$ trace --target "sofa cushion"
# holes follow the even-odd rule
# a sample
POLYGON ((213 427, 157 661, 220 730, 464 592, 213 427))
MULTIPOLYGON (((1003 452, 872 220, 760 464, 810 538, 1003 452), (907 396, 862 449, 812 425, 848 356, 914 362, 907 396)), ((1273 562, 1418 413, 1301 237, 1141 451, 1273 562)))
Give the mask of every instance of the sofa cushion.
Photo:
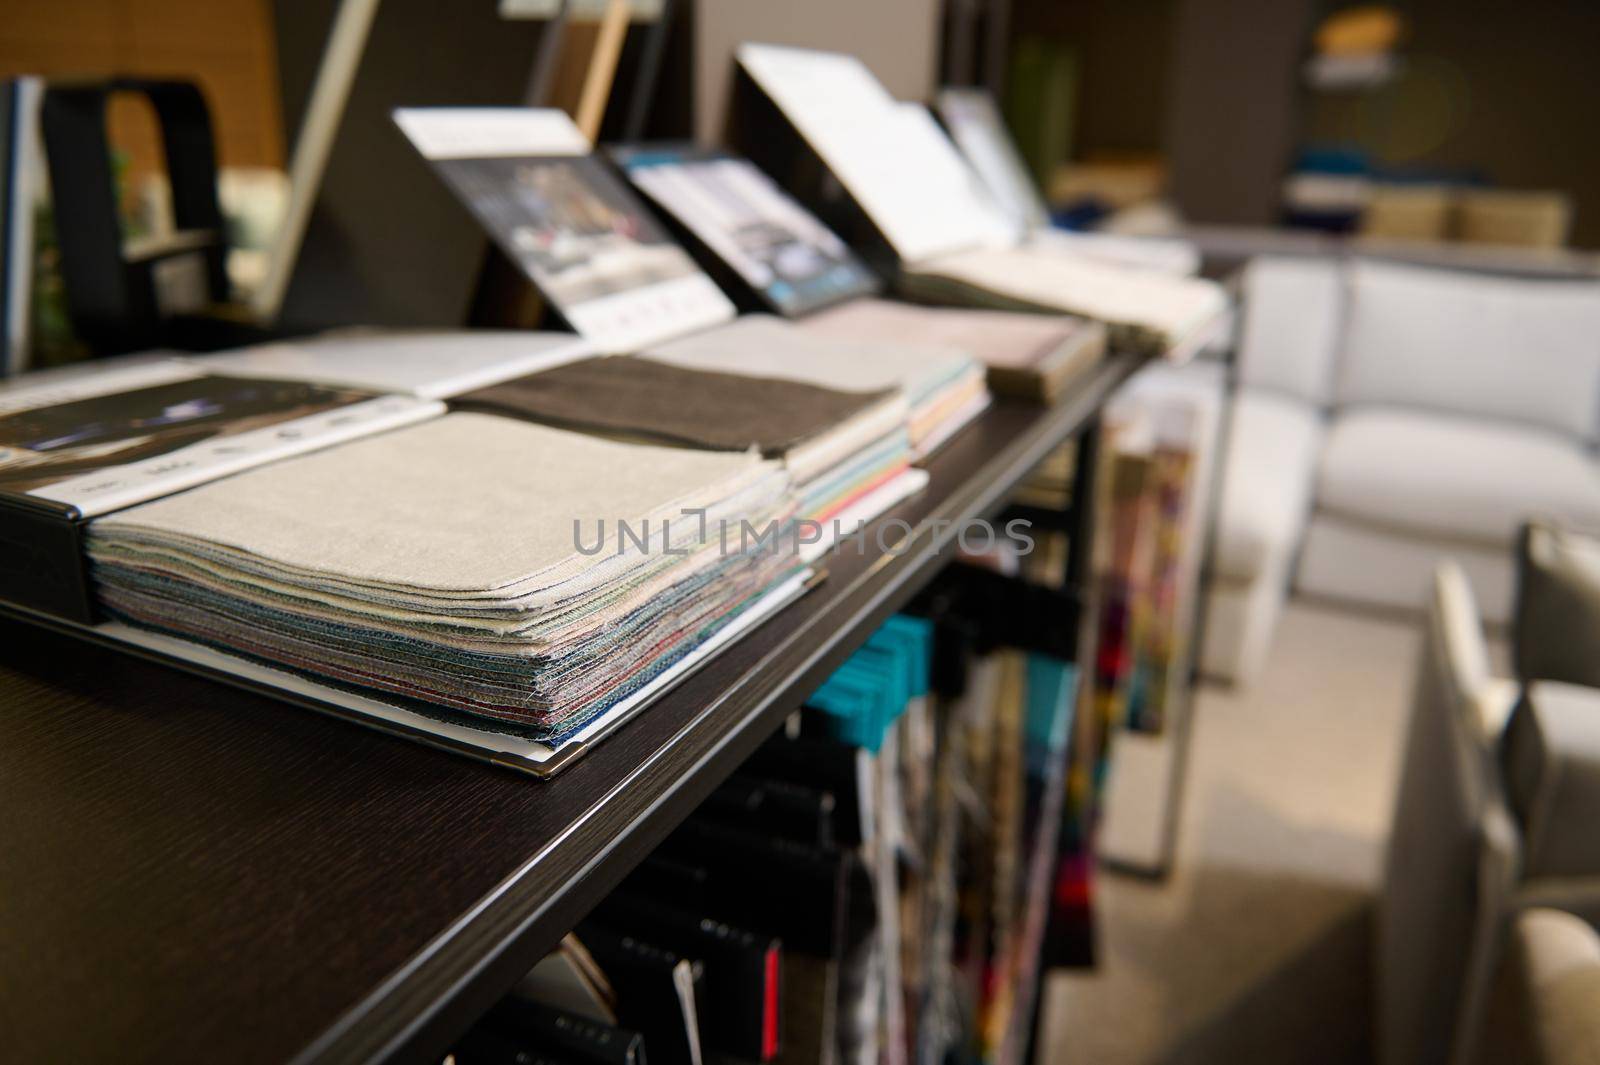
POLYGON ((1347 322, 1343 340, 1338 390, 1339 403, 1399 405, 1535 424, 1591 440, 1600 432, 1600 282, 1505 279, 1382 263, 1360 262, 1350 267, 1347 322))
POLYGON ((1343 307, 1343 275, 1336 260, 1263 256, 1252 260, 1245 273, 1238 369, 1240 381, 1248 386, 1286 394, 1317 406, 1326 406, 1331 398, 1334 359, 1343 307))
POLYGON ((1522 521, 1538 516, 1580 525, 1600 524, 1600 469, 1589 452, 1574 440, 1547 431, 1457 416, 1387 409, 1355 409, 1337 415, 1329 429, 1317 481, 1316 497, 1318 509, 1394 530, 1496 546, 1510 545, 1522 521))
POLYGON ((1301 401, 1244 388, 1236 396, 1228 438, 1214 560, 1219 576, 1249 582, 1268 569, 1273 560, 1285 557, 1294 550, 1306 515, 1316 455, 1322 434, 1321 413, 1301 401))
POLYGON ((1503 625, 1510 617, 1513 579, 1511 553, 1503 546, 1482 546, 1455 539, 1442 539, 1349 519, 1317 510, 1308 522, 1297 560, 1293 587, 1302 594, 1381 609, 1417 612, 1425 606, 1431 576, 1443 560, 1459 564, 1470 580, 1480 613, 1486 622, 1503 625))

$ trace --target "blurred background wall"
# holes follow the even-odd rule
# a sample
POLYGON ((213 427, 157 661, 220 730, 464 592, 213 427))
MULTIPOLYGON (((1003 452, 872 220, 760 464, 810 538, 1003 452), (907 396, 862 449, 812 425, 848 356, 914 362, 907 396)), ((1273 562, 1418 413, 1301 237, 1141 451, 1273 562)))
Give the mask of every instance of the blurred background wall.
MULTIPOLYGON (((1573 244, 1600 248, 1600 139, 1588 134, 1600 123, 1600 93, 1592 85, 1593 47, 1600 38, 1600 3, 1584 0, 1407 0, 1385 5, 1405 23, 1397 76, 1359 91, 1317 91, 1302 76, 1314 29, 1327 15, 1365 5, 1319 0, 1010 0, 1002 95, 1020 143, 1047 189, 1066 165, 1141 164, 1162 180, 1177 206, 1190 221, 1265 225, 1281 218, 1280 185, 1307 146, 1356 148, 1387 172, 1447 177, 1505 188, 1556 190, 1571 198, 1573 244)), ((333 0, 8 0, 0 27, 0 74, 177 74, 199 79, 214 108, 223 167, 280 167, 321 42, 307 27, 324 26, 333 0)), ((854 51, 903 98, 926 98, 951 65, 939 39, 951 11, 976 0, 681 0, 652 133, 715 140, 722 129, 733 50, 743 40, 760 40, 854 51)), ((112 110, 113 135, 135 177, 154 167, 158 152, 151 118, 141 101, 118 100, 112 110)), ((495 20, 496 0, 460 0, 423 9, 386 5, 379 22, 445 36, 457 17, 495 20)), ((418 91, 433 91, 437 79, 423 78, 418 91)), ((508 23, 511 37, 533 39, 508 23)))
POLYGON ((906 99, 927 99, 937 85, 941 0, 693 0, 694 108, 694 136, 709 143, 719 140, 725 119, 734 50, 743 42, 756 41, 852 52, 860 57, 896 96, 906 99))

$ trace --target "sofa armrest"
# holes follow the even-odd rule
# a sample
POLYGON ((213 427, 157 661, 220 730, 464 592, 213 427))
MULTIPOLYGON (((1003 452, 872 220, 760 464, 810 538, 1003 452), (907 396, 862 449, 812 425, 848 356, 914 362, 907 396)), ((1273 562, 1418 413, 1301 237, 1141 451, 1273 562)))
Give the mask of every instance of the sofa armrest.
POLYGON ((1513 712, 1502 741, 1501 756, 1507 795, 1523 834, 1524 876, 1528 878, 1600 875, 1600 834, 1594 831, 1594 819, 1600 812, 1600 690, 1555 682, 1531 683, 1513 712))
POLYGON ((1216 533, 1215 566, 1220 577, 1247 583, 1266 573, 1282 574, 1286 567, 1274 564, 1290 557, 1297 546, 1310 506, 1311 488, 1323 433, 1321 412, 1301 401, 1244 388, 1236 394, 1222 472, 1222 497, 1216 533))

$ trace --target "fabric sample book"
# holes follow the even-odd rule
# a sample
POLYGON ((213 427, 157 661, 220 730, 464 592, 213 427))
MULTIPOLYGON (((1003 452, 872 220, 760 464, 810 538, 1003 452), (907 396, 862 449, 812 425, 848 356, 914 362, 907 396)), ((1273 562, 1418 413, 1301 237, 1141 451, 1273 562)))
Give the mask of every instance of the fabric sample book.
MULTIPOLYGON (((987 364, 991 389, 1035 400, 1052 400, 1062 384, 1102 353, 1105 330, 1100 324, 1053 314, 975 312, 892 303, 872 298, 882 288, 824 224, 747 160, 721 152, 699 152, 668 145, 612 151, 632 179, 700 243, 708 269, 734 275, 733 284, 755 291, 765 303, 800 326, 841 341, 865 342, 897 350, 863 355, 868 364, 895 358, 907 346, 959 349, 987 364)), ((929 435, 947 436, 958 424, 923 413, 929 435)), ((1072 235, 1072 248, 1099 239, 1072 235)), ((732 329, 738 335, 751 326, 741 323, 711 333, 732 329)), ((914 374, 905 383, 914 391, 918 386, 914 374)), ((785 368, 808 360, 781 360, 785 368)), ((913 443, 922 443, 914 426, 913 443)))
POLYGON ((74 376, 58 384, 21 383, 0 392, 0 494, 26 495, 70 510, 74 517, 92 516, 260 464, 442 413, 441 405, 350 388, 238 376, 210 376, 174 359, 139 363, 74 376))
POLYGON ((549 108, 426 107, 397 109, 395 123, 510 259, 577 333, 605 353, 628 353, 652 342, 733 318, 733 304, 664 229, 628 186, 591 152, 590 143, 565 112, 549 108))
POLYGON ((433 417, 445 411, 439 402, 345 387, 232 375, 207 375, 175 359, 132 356, 38 374, 0 387, 0 541, 7 543, 12 564, 0 567, 0 599, 85 625, 96 617, 80 549, 82 524, 89 519, 250 468, 433 417))
POLYGON ((1200 267, 1199 251, 1191 242, 1180 239, 1052 229, 1049 207, 1027 166, 992 95, 986 89, 946 87, 938 92, 935 105, 940 119, 954 143, 999 208, 1022 231, 1024 243, 1057 247, 1093 260, 1184 276, 1195 275, 1200 267))
POLYGON ((337 685, 388 693, 424 714, 459 715, 480 727, 557 745, 709 639, 798 568, 792 553, 719 543, 719 528, 791 521, 795 507, 785 470, 751 452, 713 452, 618 443, 482 414, 457 414, 256 470, 103 518, 91 525, 86 546, 102 607, 115 617, 337 685))
POLYGON ((1033 400, 1052 401, 1069 382, 1101 360, 1105 350, 1105 330, 1099 323, 1057 315, 919 306, 886 300, 860 299, 821 312, 799 323, 809 332, 864 343, 947 344, 971 353, 987 367, 988 385, 994 392, 1033 400))
POLYGON ((710 450, 754 449, 785 464, 799 499, 798 517, 809 522, 855 524, 850 519, 866 520, 921 486, 921 475, 911 476, 905 398, 892 386, 846 391, 786 377, 719 371, 639 357, 586 359, 457 398, 458 408, 491 411, 567 427, 710 450), (887 498, 888 502, 859 514, 852 508, 887 498))
MULTIPOLYGON (((1229 303, 1221 287, 1211 281, 1117 264, 1049 240, 1032 242, 1027 229, 988 194, 968 163, 922 105, 895 100, 862 61, 850 55, 748 42, 737 51, 738 62, 755 87, 765 94, 867 218, 899 263, 901 292, 923 301, 998 309, 1061 312, 1104 322, 1113 347, 1138 349, 1180 361, 1193 355, 1225 322, 1229 303)), ((778 165, 780 137, 752 137, 746 148, 766 154, 771 165, 778 165)))
POLYGON ((878 279, 844 242, 748 160, 719 151, 668 145, 613 150, 612 154, 635 185, 732 274, 733 284, 755 294, 762 304, 786 316, 799 316, 830 304, 878 290, 878 279))
POLYGON ((918 456, 925 456, 984 410, 989 402, 982 366, 969 354, 948 344, 886 343, 875 338, 865 342, 815 334, 798 325, 769 315, 746 315, 732 323, 648 349, 643 357, 684 367, 730 373, 765 375, 850 392, 873 392, 892 388, 904 394, 908 407, 910 441, 918 456))
POLYGON ((1010 310, 1057 311, 1105 322, 1113 347, 1141 350, 1183 361, 1213 337, 1228 307, 1223 291, 1211 281, 1098 262, 1055 245, 1025 244, 1020 246, 968 249, 904 266, 900 286, 909 296, 934 301, 1010 310))

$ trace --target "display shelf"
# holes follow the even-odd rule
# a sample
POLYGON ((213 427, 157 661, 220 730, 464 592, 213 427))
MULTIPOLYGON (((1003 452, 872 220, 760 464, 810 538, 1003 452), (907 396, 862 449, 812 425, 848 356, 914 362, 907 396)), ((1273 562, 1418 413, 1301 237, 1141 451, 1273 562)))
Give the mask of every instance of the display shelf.
POLYGON ((11 620, 0 622, 0 792, 7 814, 0 826, 0 940, 8 960, 1 1000, 8 1052, 21 1060, 433 1061, 758 745, 887 616, 905 603, 952 555, 960 522, 997 513, 1019 481, 1056 446, 1091 422, 1108 396, 1141 362, 1117 355, 1088 374, 1052 408, 1000 401, 929 461, 930 487, 870 527, 863 548, 828 556, 826 581, 689 678, 557 779, 540 782, 11 620), (875 528, 904 534, 894 551, 879 550, 875 528))

